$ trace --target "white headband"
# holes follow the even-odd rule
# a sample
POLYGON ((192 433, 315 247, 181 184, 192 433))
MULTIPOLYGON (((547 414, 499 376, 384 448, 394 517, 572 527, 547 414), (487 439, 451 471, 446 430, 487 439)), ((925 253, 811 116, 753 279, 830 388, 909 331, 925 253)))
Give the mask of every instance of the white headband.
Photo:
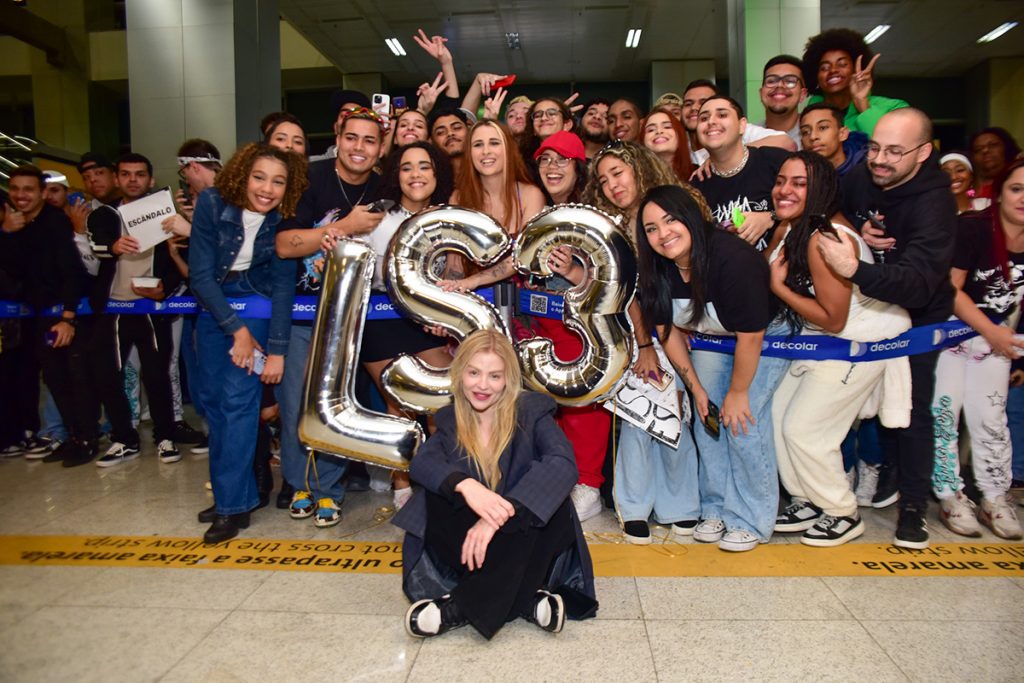
POLYGON ((946 162, 955 160, 960 162, 967 166, 967 168, 973 172, 973 167, 970 161, 964 154, 958 153, 949 153, 940 157, 940 166, 946 163, 946 162))
POLYGON ((208 157, 182 156, 177 157, 178 165, 183 167, 192 162, 205 163, 215 163, 221 166, 224 166, 221 160, 212 156, 208 157))

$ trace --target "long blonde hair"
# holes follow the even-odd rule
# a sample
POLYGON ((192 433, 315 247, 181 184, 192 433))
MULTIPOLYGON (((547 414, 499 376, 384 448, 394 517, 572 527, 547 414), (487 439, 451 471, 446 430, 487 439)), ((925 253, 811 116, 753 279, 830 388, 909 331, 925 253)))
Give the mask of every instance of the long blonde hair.
POLYGON ((501 477, 499 466, 500 456, 512 441, 516 428, 518 398, 522 390, 522 376, 516 352, 507 337, 495 330, 480 330, 468 336, 459 346, 450 368, 456 421, 456 442, 472 461, 477 471, 491 490, 496 490, 501 477), (482 443, 476 413, 465 395, 462 382, 463 374, 472 359, 481 352, 495 353, 505 364, 506 386, 495 406, 495 420, 489 443, 482 443))

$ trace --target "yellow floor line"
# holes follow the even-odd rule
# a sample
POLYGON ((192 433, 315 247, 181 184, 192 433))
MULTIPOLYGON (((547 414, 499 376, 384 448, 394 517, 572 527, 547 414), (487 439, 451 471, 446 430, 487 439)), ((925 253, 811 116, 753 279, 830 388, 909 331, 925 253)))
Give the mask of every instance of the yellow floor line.
MULTIPOLYGON (((796 544, 765 545, 747 553, 734 554, 721 551, 715 545, 679 544, 671 543, 642 546, 595 542, 590 547, 597 577, 669 577, 922 576, 1024 576, 1024 544, 936 544, 924 551, 900 549, 891 545, 849 544, 837 548, 819 549, 796 544)), ((188 567, 206 569, 247 569, 400 574, 401 568, 401 543, 392 542, 234 539, 214 546, 205 546, 200 539, 145 536, 10 536, 0 536, 0 565, 156 567, 188 567)))

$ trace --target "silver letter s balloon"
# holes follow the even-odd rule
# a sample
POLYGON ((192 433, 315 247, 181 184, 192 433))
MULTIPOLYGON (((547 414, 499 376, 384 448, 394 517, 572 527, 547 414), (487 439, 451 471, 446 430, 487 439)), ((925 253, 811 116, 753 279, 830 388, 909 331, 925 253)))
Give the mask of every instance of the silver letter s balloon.
MULTIPOLYGON (((476 294, 444 291, 437 283, 439 278, 432 272, 432 263, 443 251, 456 251, 480 266, 487 267, 497 262, 511 246, 510 238, 492 218, 481 212, 464 208, 443 206, 423 211, 406 220, 393 237, 384 264, 385 281, 393 303, 398 310, 418 324, 443 327, 460 341, 475 330, 496 329, 508 333, 494 306, 476 294)), ((383 371, 382 383, 386 392, 403 407, 420 412, 434 412, 451 401, 449 371, 428 366, 413 356, 402 354, 383 371)))
POLYGON ((376 254, 372 248, 359 241, 343 239, 338 241, 326 259, 322 293, 316 319, 307 370, 304 406, 299 424, 299 437, 308 448, 331 454, 357 459, 395 469, 406 470, 409 459, 422 441, 423 435, 419 425, 410 419, 382 414, 365 409, 356 402, 354 386, 376 254))
POLYGON ((554 355, 552 341, 541 338, 525 340, 517 345, 523 369, 524 383, 528 388, 550 394, 561 404, 572 406, 588 405, 609 396, 632 361, 634 352, 632 325, 625 311, 634 294, 637 276, 636 257, 628 241, 611 217, 589 206, 561 205, 537 214, 518 236, 514 252, 517 266, 521 271, 541 276, 551 276, 547 258, 556 246, 567 245, 587 261, 587 279, 565 292, 564 323, 583 338, 583 350, 580 357, 570 362, 562 362, 554 355))

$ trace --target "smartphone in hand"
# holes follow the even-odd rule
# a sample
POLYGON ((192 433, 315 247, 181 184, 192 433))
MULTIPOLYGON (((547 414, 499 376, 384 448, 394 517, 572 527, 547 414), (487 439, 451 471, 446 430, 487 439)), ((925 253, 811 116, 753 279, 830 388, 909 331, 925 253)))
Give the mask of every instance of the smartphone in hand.
POLYGON ((267 357, 265 353, 259 349, 254 349, 252 369, 252 373, 258 375, 263 373, 267 359, 267 357))
POLYGON ((708 414, 704 421, 704 425, 708 432, 717 440, 720 436, 720 411, 718 406, 713 402, 709 400, 708 403, 708 414))
POLYGON ((373 213, 382 213, 391 209, 395 204, 394 200, 388 199, 379 199, 368 206, 367 211, 373 213))

